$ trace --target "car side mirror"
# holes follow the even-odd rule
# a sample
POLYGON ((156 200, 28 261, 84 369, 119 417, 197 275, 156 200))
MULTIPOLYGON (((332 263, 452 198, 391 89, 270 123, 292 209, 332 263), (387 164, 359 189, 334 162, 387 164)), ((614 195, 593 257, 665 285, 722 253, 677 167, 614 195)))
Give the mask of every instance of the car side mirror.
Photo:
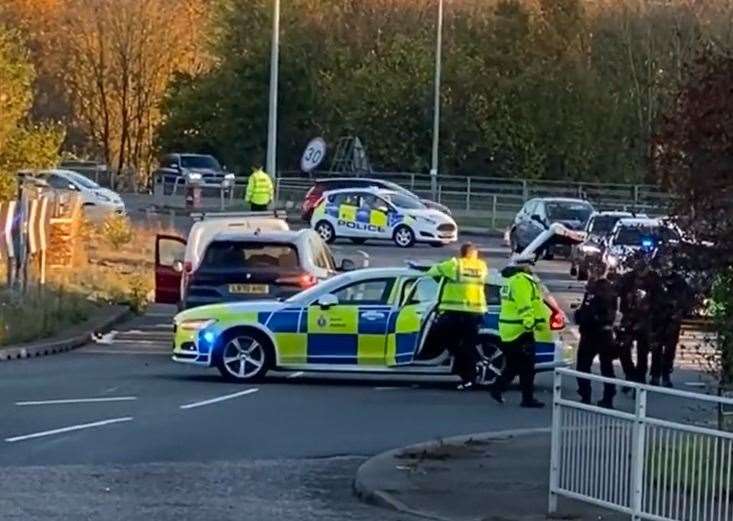
POLYGON ((332 294, 326 294, 319 297, 317 303, 321 309, 326 310, 334 306, 338 305, 339 302, 337 297, 332 294))
POLYGON ((182 261, 178 260, 175 260, 172 265, 172 269, 177 273, 183 273, 184 269, 184 265, 182 261))
POLYGON ((354 261, 350 259, 342 259, 341 263, 339 267, 339 271, 344 272, 352 271, 356 269, 356 265, 354 261))

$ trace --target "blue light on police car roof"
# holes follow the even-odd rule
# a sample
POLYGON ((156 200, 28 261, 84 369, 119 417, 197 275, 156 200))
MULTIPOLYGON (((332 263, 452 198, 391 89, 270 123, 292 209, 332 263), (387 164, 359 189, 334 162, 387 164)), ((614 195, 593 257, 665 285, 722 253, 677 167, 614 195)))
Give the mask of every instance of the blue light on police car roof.
POLYGON ((654 241, 650 238, 644 238, 642 241, 642 247, 646 249, 649 249, 653 247, 654 245, 654 241))

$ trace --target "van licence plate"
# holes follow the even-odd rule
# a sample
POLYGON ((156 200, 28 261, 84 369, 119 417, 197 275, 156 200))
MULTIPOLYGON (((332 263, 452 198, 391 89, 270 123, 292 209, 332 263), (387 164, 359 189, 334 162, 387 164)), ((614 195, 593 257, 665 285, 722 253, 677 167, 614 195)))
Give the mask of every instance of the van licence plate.
POLYGON ((267 294, 269 291, 269 286, 265 284, 229 284, 229 292, 233 294, 267 294))

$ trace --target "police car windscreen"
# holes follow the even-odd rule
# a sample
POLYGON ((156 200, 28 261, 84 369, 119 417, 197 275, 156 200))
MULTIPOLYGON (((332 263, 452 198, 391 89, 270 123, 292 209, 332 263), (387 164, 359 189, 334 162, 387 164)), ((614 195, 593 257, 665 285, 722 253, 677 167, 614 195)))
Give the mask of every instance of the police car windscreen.
POLYGON ((674 241, 679 239, 678 234, 669 228, 663 227, 630 227, 622 227, 618 232, 615 244, 626 246, 639 247, 644 245, 645 241, 651 240, 656 243, 661 242, 674 241))
POLYGON ((551 221, 572 221, 587 222, 593 210, 590 205, 583 203, 558 202, 556 203, 546 203, 547 215, 551 221))
POLYGON ((408 209, 424 209, 426 208, 418 199, 401 194, 395 193, 396 194, 391 194, 387 197, 393 204, 399 208, 408 209))
POLYGON ((297 249, 291 244, 285 243, 266 243, 231 241, 217 241, 210 243, 200 267, 207 269, 235 269, 242 268, 252 270, 262 269, 267 270, 290 270, 300 266, 297 249))

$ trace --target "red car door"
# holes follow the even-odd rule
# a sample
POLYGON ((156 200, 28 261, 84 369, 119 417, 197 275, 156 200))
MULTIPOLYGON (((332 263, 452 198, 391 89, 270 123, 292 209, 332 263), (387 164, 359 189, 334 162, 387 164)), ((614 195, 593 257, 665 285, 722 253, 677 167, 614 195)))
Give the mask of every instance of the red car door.
POLYGON ((180 292, 184 258, 186 245, 186 240, 178 236, 164 235, 156 235, 155 260, 155 302, 166 304, 177 304, 181 297, 180 292))

